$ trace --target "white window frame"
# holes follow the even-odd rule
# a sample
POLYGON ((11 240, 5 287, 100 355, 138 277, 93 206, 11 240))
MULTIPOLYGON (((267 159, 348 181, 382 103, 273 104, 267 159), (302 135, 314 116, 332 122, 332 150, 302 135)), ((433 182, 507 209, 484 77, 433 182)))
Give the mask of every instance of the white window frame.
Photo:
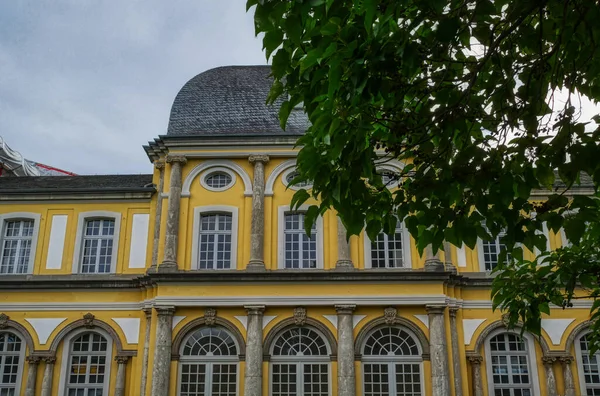
POLYGON ((86 273, 86 275, 99 275, 114 274, 116 271, 117 259, 119 252, 119 239, 121 224, 121 218, 122 214, 118 212, 100 211, 92 211, 88 212, 83 212, 79 214, 78 218, 75 247, 72 265, 72 273, 75 274, 81 273, 81 265, 83 249, 83 242, 86 222, 89 220, 100 219, 98 218, 105 219, 114 220, 115 226, 113 238, 113 242, 110 272, 108 273, 86 273))
MULTIPOLYGON (((198 263, 200 247, 200 220, 202 214, 219 213, 226 213, 232 216, 231 252, 231 264, 229 269, 211 269, 220 271, 237 270, 237 257, 238 233, 239 211, 238 207, 226 205, 210 205, 206 206, 194 207, 193 229, 192 236, 192 247, 191 264, 190 268, 194 270, 199 270, 199 261, 198 263)), ((212 271, 208 269, 202 269, 202 271, 212 271)))
POLYGON ((402 233, 402 242, 403 252, 402 250, 403 267, 383 268, 372 268, 372 242, 366 232, 364 232, 364 258, 365 268, 369 269, 386 270, 397 270, 412 269, 411 242, 410 234, 408 230, 405 226, 404 222, 399 222, 401 227, 402 233))
POLYGON ((207 190, 215 192, 220 192, 225 191, 231 188, 235 185, 236 181, 236 177, 235 172, 228 168, 220 166, 212 167, 203 172, 200 177, 200 184, 207 190), (212 187, 207 184, 206 179, 214 173, 224 173, 230 176, 231 182, 227 185, 223 187, 218 188, 212 187))
POLYGON ((0 233, 0 261, 2 258, 4 243, 6 223, 8 221, 28 220, 32 220, 34 223, 33 233, 31 238, 32 242, 31 243, 29 260, 27 264, 27 271, 24 273, 2 274, 2 276, 21 275, 32 274, 35 266, 35 258, 40 227, 41 218, 41 214, 29 212, 13 212, 0 215, 0 227, 1 225, 0 233))
MULTIPOLYGON (((402 167, 398 166, 388 165, 381 165, 376 168, 377 173, 381 176, 382 173, 392 173, 398 175, 402 172, 402 167)), ((400 180, 395 180, 395 181, 388 184, 385 186, 389 189, 393 189, 396 188, 400 185, 400 180)))
POLYGON ((535 340, 529 333, 525 333, 521 336, 519 331, 509 330, 504 328, 500 328, 490 333, 486 338, 484 344, 486 375, 488 386, 488 395, 494 395, 494 388, 491 358, 491 353, 490 340, 497 335, 505 333, 515 335, 521 337, 526 344, 528 362, 530 370, 530 378, 532 389, 532 396, 541 396, 540 389, 535 345, 535 340))
POLYGON ((20 395, 21 386, 22 382, 24 369, 25 365, 25 361, 27 345, 24 336, 18 332, 10 328, 0 330, 0 333, 9 333, 14 335, 20 339, 21 345, 21 349, 19 355, 19 364, 16 381, 14 389, 15 389, 15 395, 20 395))
POLYGON ((84 328, 79 328, 70 333, 62 340, 63 350, 61 361, 59 387, 58 395, 67 395, 67 383, 69 375, 68 371, 70 364, 70 358, 71 342, 80 335, 84 333, 97 333, 103 336, 107 341, 106 368, 103 386, 107 393, 107 394, 111 394, 110 383, 111 371, 113 363, 112 359, 113 339, 107 332, 99 328, 90 329, 84 328))
MULTIPOLYGON (((368 333, 365 338, 360 350, 361 351, 360 368, 361 366, 360 378, 362 385, 362 395, 366 394, 364 377, 365 373, 364 366, 365 364, 388 364, 388 366, 392 366, 394 364, 419 364, 420 376, 421 395, 424 396, 428 394, 426 387, 424 365, 422 356, 423 352, 423 347, 419 339, 414 332, 403 326, 381 326, 384 327, 392 327, 399 328, 407 333, 412 337, 416 344, 419 352, 419 356, 400 356, 400 360, 397 355, 391 356, 364 356, 364 350, 366 343, 373 333, 382 327, 377 327, 368 333)), ((388 372, 390 380, 394 382, 389 384, 389 394, 391 395, 396 394, 396 382, 392 375, 392 372, 388 372)))
POLYGON ((181 395, 182 369, 182 364, 187 363, 205 364, 207 366, 205 388, 205 394, 212 394, 208 385, 212 385, 212 371, 214 364, 234 364, 236 367, 236 390, 239 395, 240 391, 240 361, 239 357, 240 351, 240 347, 235 336, 226 328, 219 326, 221 330, 227 333, 235 343, 237 355, 202 357, 194 357, 183 354, 183 351, 189 339, 199 328, 195 328, 186 335, 180 347, 177 369, 177 385, 176 392, 177 396, 181 395))
MULTIPOLYGON (((489 272, 493 271, 493 268, 488 270, 485 265, 483 245, 484 241, 479 237, 477 240, 477 245, 478 257, 479 267, 481 272, 489 272)), ((500 244, 501 246, 500 238, 505 235, 505 231, 501 231, 496 237, 494 241, 497 247, 498 257, 500 256, 500 244)))
POLYGON ((273 383, 272 379, 273 373, 273 364, 284 364, 295 365, 299 368, 296 374, 297 378, 301 378, 301 380, 297 381, 297 395, 303 394, 303 390, 298 386, 304 383, 303 378, 303 364, 327 364, 328 370, 328 394, 333 396, 332 387, 332 370, 333 370, 331 362, 331 347, 326 336, 318 329, 312 326, 305 326, 308 328, 318 334, 324 342, 327 349, 327 356, 302 356, 299 361, 298 356, 281 356, 273 355, 273 352, 276 342, 282 334, 286 332, 289 328, 280 331, 273 341, 270 346, 269 353, 270 357, 268 379, 269 391, 269 395, 274 394, 272 389, 273 383))
POLYGON ((312 187, 312 182, 309 184, 305 186, 294 185, 290 185, 287 180, 288 176, 292 173, 297 172, 297 167, 293 166, 282 172, 281 177, 282 183, 288 188, 296 191, 304 189, 305 190, 310 190, 312 187))
MULTIPOLYGON (((590 330, 580 333, 575 339, 575 343, 576 359, 579 380, 580 386, 581 395, 587 395, 587 386, 585 380, 584 374, 583 363, 582 359, 583 355, 580 344, 580 340, 585 336, 590 334, 590 330)), ((600 352, 596 352, 595 355, 597 359, 600 358, 600 352)), ((600 360, 598 360, 599 364, 600 367, 600 360)))
MULTIPOLYGON (((292 211, 289 205, 283 205, 278 207, 278 228, 277 232, 278 238, 278 269, 287 270, 297 270, 301 271, 314 270, 314 269, 289 269, 285 268, 285 237, 284 233, 285 229, 285 214, 293 212, 304 212, 308 209, 309 205, 303 205, 292 211)), ((315 269, 323 269, 324 267, 324 254, 323 249, 324 245, 323 241, 324 235, 323 219, 322 216, 318 216, 316 220, 316 245, 317 253, 316 251, 317 265, 315 269)))

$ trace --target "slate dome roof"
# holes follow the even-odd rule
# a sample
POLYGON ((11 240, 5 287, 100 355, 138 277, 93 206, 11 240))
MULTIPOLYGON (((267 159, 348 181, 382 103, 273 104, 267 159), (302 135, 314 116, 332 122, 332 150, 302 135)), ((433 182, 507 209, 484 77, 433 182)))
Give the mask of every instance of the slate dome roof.
POLYGON ((289 117, 285 131, 281 129, 278 114, 279 108, 284 99, 280 98, 272 105, 266 105, 266 98, 271 87, 270 66, 228 66, 211 69, 195 76, 184 85, 175 98, 171 111, 167 135, 172 136, 220 136, 263 135, 302 135, 310 124, 301 108, 293 110, 289 117))

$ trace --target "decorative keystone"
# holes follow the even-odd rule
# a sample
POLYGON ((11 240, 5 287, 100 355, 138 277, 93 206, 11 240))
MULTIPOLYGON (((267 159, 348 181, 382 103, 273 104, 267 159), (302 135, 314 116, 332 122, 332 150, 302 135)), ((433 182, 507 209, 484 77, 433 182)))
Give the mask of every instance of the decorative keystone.
POLYGON ((213 326, 216 324, 217 310, 214 308, 207 308, 205 309, 204 318, 205 324, 208 326, 213 326))
POLYGON ((295 325, 302 326, 306 324, 307 314, 306 308, 302 307, 295 307, 293 313, 295 325))

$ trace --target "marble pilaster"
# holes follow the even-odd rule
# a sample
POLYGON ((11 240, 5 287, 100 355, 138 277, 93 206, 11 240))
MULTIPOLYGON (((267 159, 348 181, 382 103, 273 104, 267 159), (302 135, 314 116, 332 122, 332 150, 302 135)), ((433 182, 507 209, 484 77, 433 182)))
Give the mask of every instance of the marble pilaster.
POLYGON ((168 208, 165 236, 164 252, 163 261, 158 268, 158 272, 178 271, 177 257, 178 239, 180 209, 181 194, 182 186, 182 167, 187 161, 185 157, 181 156, 168 156, 166 162, 171 164, 170 183, 169 189, 168 208))
POLYGON ((172 335, 172 329, 173 315, 175 311, 175 307, 161 307, 157 306, 155 309, 157 313, 157 319, 154 358, 153 367, 151 396, 161 396, 168 395, 169 391, 171 357, 172 335))
POLYGON ((265 270, 264 255, 264 215, 265 197, 264 193, 265 187, 265 164, 269 162, 269 157, 265 155, 253 155, 249 157, 249 162, 254 165, 253 193, 252 198, 252 210, 250 243, 251 247, 250 254, 250 259, 246 270, 254 270, 261 271, 265 270))
POLYGON ((338 396, 356 396, 356 383, 354 361, 354 348, 353 325, 353 313, 356 307, 353 305, 336 305, 337 319, 338 351, 338 396))
POLYGON ((447 306, 436 306, 426 306, 429 317, 430 350, 431 368, 432 390, 432 396, 448 396, 451 394, 449 380, 449 361, 446 336, 446 331, 444 317, 444 312, 447 306))
POLYGON ((247 314, 247 333, 246 356, 244 382, 244 396, 262 396, 262 388, 263 342, 263 315, 265 308, 264 306, 246 306, 247 314))

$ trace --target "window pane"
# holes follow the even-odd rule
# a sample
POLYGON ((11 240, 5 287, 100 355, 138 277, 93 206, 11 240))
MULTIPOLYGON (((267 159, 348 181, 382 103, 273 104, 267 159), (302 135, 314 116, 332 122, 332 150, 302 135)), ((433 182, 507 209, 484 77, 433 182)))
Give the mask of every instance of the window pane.
POLYGON ((220 213, 218 214, 202 214, 200 220, 199 242, 198 249, 198 269, 230 269, 232 260, 232 221, 232 215, 220 213))
POLYGON ((306 268, 317 268, 317 237, 316 224, 313 224, 310 237, 304 232, 304 213, 289 213, 285 215, 284 223, 285 227, 284 232, 284 259, 285 268, 293 269, 306 268))

